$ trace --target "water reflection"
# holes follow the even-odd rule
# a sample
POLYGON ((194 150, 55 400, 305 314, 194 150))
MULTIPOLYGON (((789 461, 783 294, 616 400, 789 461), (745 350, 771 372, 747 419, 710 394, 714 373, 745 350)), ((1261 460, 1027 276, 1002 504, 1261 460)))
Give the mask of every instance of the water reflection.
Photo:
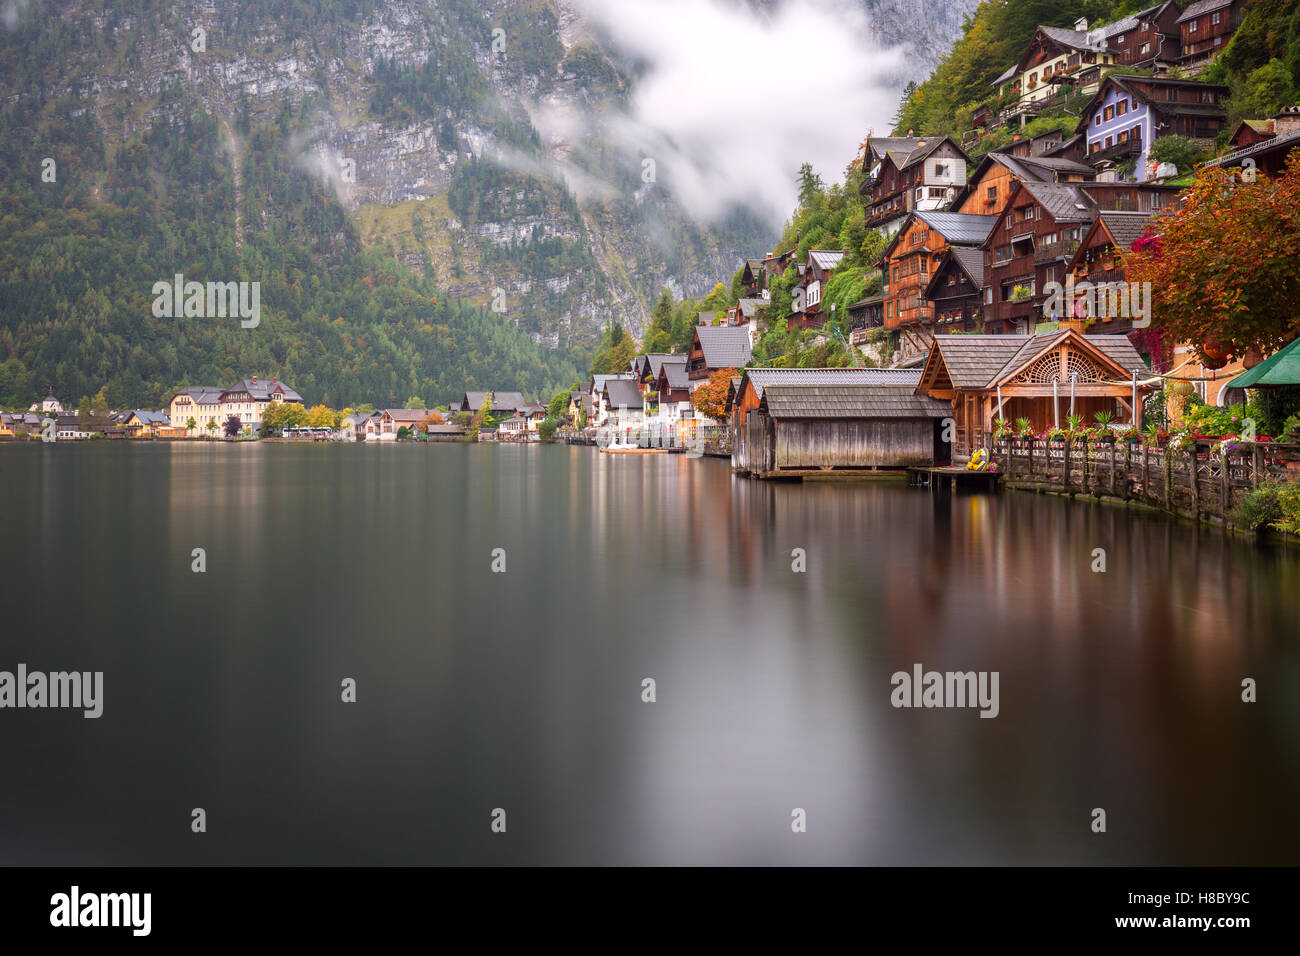
POLYGON ((1198 863, 1293 862, 1300 769, 1296 713, 1298 561, 1149 513, 1030 495, 936 495, 890 483, 764 483, 735 478, 722 461, 673 455, 619 456, 566 447, 184 445, 0 448, 0 477, 18 506, 0 511, 0 577, 12 596, 0 665, 105 670, 106 708, 99 722, 23 710, 0 714, 0 742, 10 774, 1 809, 0 862, 524 863, 1198 863), (984 721, 973 711, 892 709, 889 675, 917 663, 934 670, 1000 671, 1000 717, 984 721), (220 839, 196 841, 187 828, 191 807, 204 806, 220 839), (493 837, 488 826, 492 808, 508 810, 508 838, 493 837), (1240 680, 1259 680, 1260 703, 1241 704, 1240 680), (1090 811, 1107 808, 1110 833, 1090 833, 1090 811), (357 704, 340 702, 341 678, 357 680, 357 704), (807 810, 808 833, 790 832, 793 808, 807 810), (644 677, 657 681, 657 703, 640 701, 644 677), (207 573, 191 572, 193 548, 206 550, 207 573), (505 549, 507 573, 490 571, 496 548, 505 549), (806 552, 806 573, 792 572, 792 549, 806 552), (1105 549, 1106 572, 1092 571, 1096 548, 1105 549))

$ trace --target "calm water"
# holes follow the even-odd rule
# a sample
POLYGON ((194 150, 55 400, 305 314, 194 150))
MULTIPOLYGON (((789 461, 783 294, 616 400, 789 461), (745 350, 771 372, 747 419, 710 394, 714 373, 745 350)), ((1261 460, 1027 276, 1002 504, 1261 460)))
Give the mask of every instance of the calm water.
POLYGON ((1029 495, 939 497, 893 484, 767 484, 733 478, 725 462, 672 456, 606 456, 585 448, 104 444, 0 447, 1 669, 104 671, 104 715, 96 721, 65 710, 0 710, 0 863, 754 863, 1298 863, 1300 850, 1300 554, 1265 551, 1159 517, 1029 495), (927 669, 999 671, 1000 716, 984 720, 972 709, 893 709, 889 676, 918 662, 927 669), (1242 677, 1258 680, 1259 703, 1240 702, 1242 677), (206 809, 208 833, 190 832, 193 807, 206 809), (791 549, 806 549, 807 573, 791 573, 791 549), (1107 833, 1090 832, 1094 807, 1107 810, 1107 833), (206 549, 207 573, 191 572, 192 548, 206 549), (508 832, 492 834, 490 813, 505 808, 508 832), (807 833, 791 833, 792 809, 807 811, 807 833), (491 573, 492 549, 505 548, 507 573, 491 573), (357 680, 357 703, 339 700, 345 677, 357 680), (1107 573, 1091 572, 1093 548, 1106 549, 1107 573), (657 702, 640 700, 645 677, 656 680, 657 702))

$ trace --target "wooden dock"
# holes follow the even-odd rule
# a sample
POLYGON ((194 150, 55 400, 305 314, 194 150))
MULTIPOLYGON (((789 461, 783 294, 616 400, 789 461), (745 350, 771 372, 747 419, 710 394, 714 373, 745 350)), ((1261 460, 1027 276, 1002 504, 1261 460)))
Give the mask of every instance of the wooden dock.
POLYGON ((998 491, 1001 477, 1001 472, 985 471, 974 471, 962 466, 912 466, 907 469, 909 486, 924 487, 936 491, 945 488, 954 494, 959 489, 983 491, 998 491))

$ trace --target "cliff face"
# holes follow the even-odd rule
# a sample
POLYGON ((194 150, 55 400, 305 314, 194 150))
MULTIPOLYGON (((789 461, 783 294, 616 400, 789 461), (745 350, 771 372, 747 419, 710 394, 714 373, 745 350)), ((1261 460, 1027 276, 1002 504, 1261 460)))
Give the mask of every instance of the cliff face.
MULTIPOLYGON (((219 0, 60 0, 26 11, 58 23, 71 48, 63 70, 33 61, 13 65, 1 87, 6 98, 78 99, 100 130, 108 155, 178 109, 178 89, 219 118, 235 182, 234 231, 237 245, 259 226, 257 210, 244 210, 238 171, 247 155, 249 126, 278 120, 290 104, 294 163, 327 181, 353 216, 362 242, 384 249, 458 298, 489 305, 541 343, 553 346, 585 343, 612 316, 639 331, 660 288, 693 295, 706 290, 772 241, 771 229, 742 213, 723 225, 700 226, 623 145, 601 139, 602 124, 569 122, 577 117, 618 116, 636 71, 605 49, 576 6, 540 0, 438 0, 304 0, 288 23, 277 0, 226 3, 219 0)), ((955 35, 972 0, 865 0, 880 43, 904 45, 917 75, 925 74, 955 35)))

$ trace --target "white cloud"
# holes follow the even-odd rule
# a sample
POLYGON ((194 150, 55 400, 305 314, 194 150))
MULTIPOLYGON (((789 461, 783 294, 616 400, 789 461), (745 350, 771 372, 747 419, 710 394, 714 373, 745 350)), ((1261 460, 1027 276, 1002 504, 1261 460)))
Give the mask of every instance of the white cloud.
POLYGON ((801 162, 811 162, 826 181, 837 181, 870 127, 883 134, 896 107, 905 66, 901 52, 877 48, 871 40, 867 15, 856 0, 789 0, 766 12, 733 0, 573 0, 619 49, 646 64, 623 117, 604 117, 617 142, 655 160, 658 178, 700 219, 723 216, 733 204, 743 204, 775 224, 785 220, 795 204, 795 175, 801 162))

